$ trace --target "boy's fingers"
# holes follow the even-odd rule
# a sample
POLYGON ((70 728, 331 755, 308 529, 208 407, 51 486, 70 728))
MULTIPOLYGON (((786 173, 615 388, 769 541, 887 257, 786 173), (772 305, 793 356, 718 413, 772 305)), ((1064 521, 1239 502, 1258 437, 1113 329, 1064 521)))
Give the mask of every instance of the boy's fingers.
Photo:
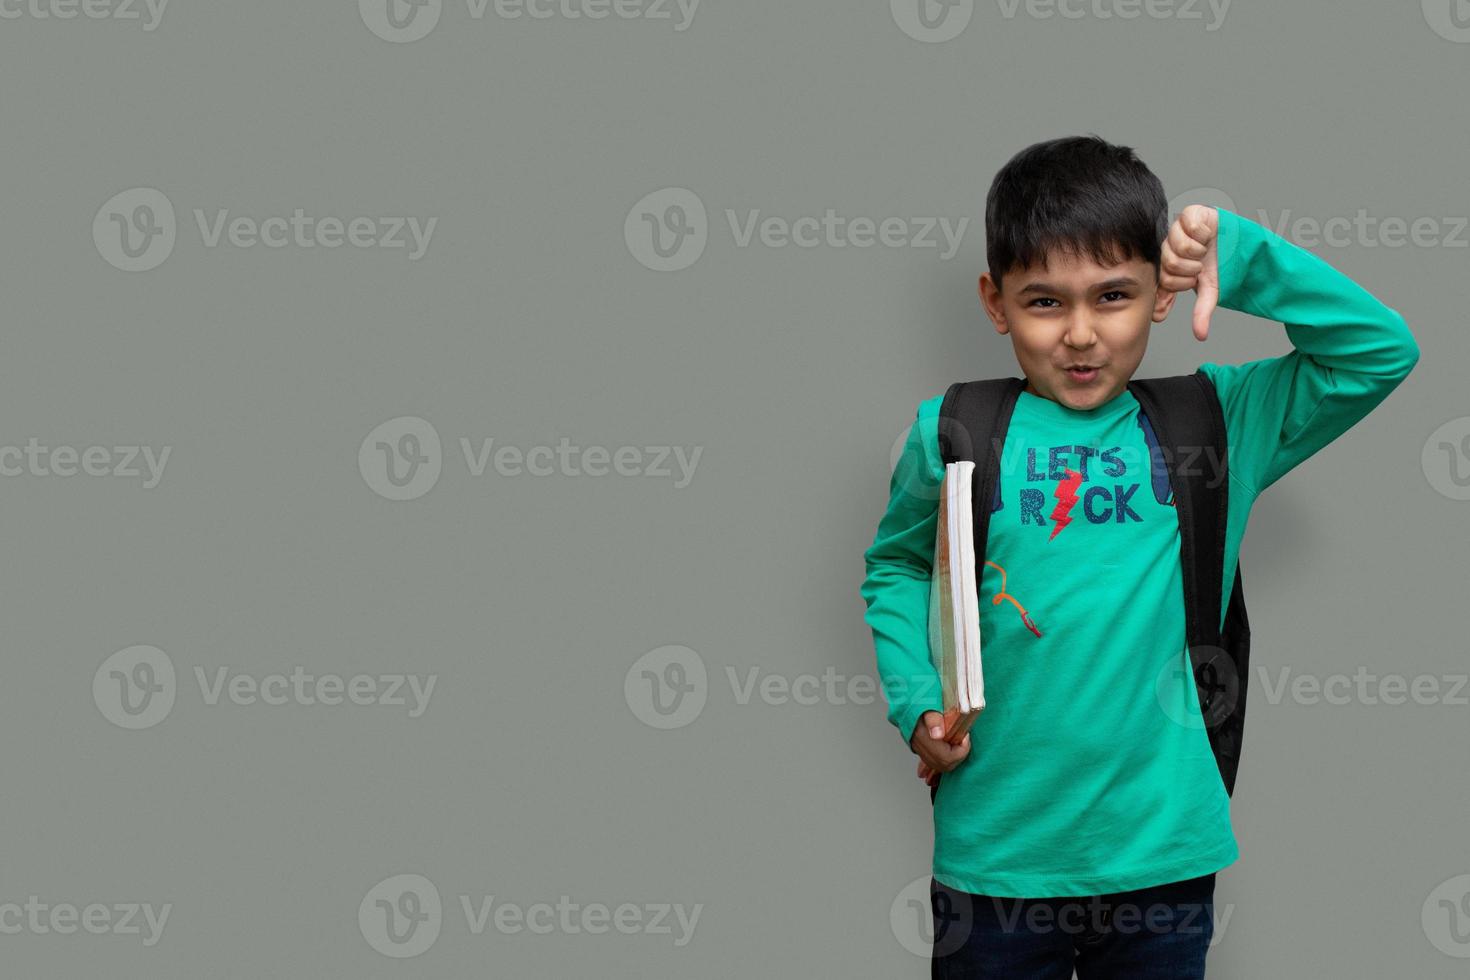
POLYGON ((1167 239, 1167 246, 1178 258, 1200 260, 1204 255, 1207 248, 1206 244, 1195 239, 1185 227, 1183 215, 1170 229, 1167 239))
POLYGON ((1206 244, 1213 240, 1217 232, 1218 221, 1216 209, 1203 205, 1190 205, 1181 212, 1179 220, 1193 240, 1206 244))
POLYGON ((941 771, 946 772, 951 770, 968 756, 970 750, 969 735, 959 745, 955 746, 945 744, 941 745, 936 753, 937 757, 933 765, 941 771))

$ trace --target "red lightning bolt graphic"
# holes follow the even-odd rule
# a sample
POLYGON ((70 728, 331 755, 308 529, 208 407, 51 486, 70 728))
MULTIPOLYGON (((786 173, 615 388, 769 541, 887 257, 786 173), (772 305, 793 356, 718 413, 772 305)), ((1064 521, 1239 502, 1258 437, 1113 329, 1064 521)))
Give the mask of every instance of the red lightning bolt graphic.
POLYGON ((1054 522, 1054 527, 1049 539, 1055 538, 1060 531, 1072 522, 1069 513, 1078 500, 1076 490, 1082 479, 1081 473, 1065 468, 1066 477, 1058 483, 1054 496, 1059 500, 1050 517, 1054 522))

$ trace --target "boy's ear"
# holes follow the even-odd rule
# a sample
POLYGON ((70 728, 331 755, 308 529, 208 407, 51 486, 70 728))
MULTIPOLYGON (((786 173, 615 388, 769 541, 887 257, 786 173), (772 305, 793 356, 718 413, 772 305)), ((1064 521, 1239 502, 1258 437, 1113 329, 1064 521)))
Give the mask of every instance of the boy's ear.
POLYGON ((1157 289, 1155 303, 1152 315, 1152 321, 1156 323, 1163 322, 1167 317, 1176 299, 1178 294, 1160 287, 1157 289))
POLYGON ((1008 334, 1009 330, 1002 301, 1000 288, 987 271, 980 277, 978 285, 978 293, 987 314, 995 326, 998 333, 1003 335, 1008 334))

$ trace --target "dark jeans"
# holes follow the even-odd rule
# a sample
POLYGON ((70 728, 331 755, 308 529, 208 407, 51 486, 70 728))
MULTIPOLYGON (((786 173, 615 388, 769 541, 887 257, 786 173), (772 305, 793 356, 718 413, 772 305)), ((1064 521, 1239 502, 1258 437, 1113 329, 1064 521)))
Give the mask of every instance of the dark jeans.
POLYGON ((1078 980, 1193 980, 1205 977, 1206 956, 1213 932, 1214 873, 1205 876, 1137 890, 1078 898, 1021 899, 976 895, 951 889, 936 880, 930 884, 935 933, 931 976, 937 980, 969 980, 975 978, 1014 980, 1072 980, 1074 968, 1078 980))

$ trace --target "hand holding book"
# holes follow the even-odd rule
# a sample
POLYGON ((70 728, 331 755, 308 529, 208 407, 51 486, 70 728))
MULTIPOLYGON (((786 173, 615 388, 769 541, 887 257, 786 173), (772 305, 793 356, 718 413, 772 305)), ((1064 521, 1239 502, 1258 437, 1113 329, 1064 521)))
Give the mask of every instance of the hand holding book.
POLYGON ((945 734, 946 725, 943 715, 936 711, 928 711, 921 716, 911 739, 911 746, 921 759, 918 765, 918 776, 932 787, 936 785, 940 773, 951 771, 967 758, 970 752, 971 744, 969 733, 965 732, 957 742, 950 742, 945 734))
POLYGON ((930 624, 930 655, 941 682, 943 712, 927 711, 916 726, 910 745, 920 757, 918 775, 933 787, 941 773, 950 771, 970 754, 968 732, 985 704, 979 619, 978 584, 973 521, 975 463, 962 461, 946 464, 936 528, 934 569, 931 581, 930 624))

